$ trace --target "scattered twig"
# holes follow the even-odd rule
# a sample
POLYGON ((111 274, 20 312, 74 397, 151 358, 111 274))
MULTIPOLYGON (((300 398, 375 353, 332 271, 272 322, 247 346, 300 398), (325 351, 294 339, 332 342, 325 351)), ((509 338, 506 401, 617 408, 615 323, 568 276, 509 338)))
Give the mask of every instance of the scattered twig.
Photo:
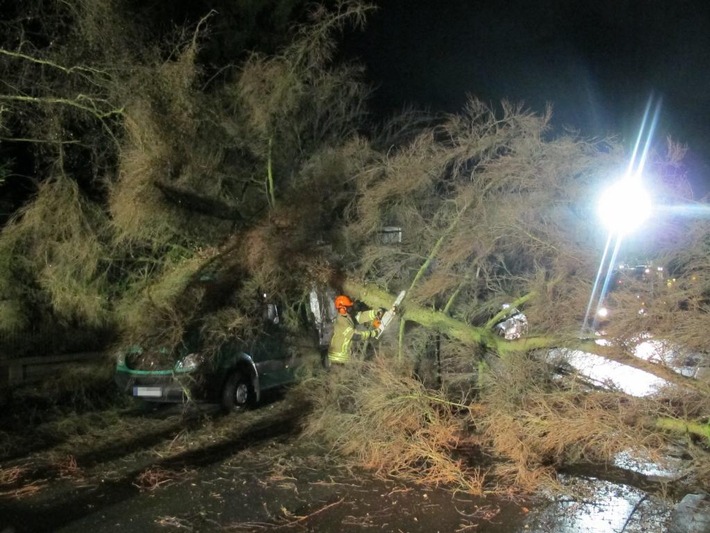
POLYGON ((75 456, 70 454, 66 456, 55 464, 61 479, 80 479, 84 477, 84 475, 81 469, 78 465, 75 456))
POLYGON ((412 489, 408 487, 399 487, 394 489, 385 495, 382 495, 388 497, 398 493, 406 493, 411 492, 412 489))
POLYGON ((455 506, 456 511, 462 516, 469 518, 481 519, 485 520, 489 520, 496 516, 500 513, 500 508, 495 508, 491 506, 485 506, 481 507, 474 505, 475 509, 473 513, 467 513, 460 510, 455 506))
POLYGON ((472 530, 473 529, 477 529, 479 524, 477 524, 469 522, 470 523, 465 524, 461 524, 455 531, 456 533, 460 533, 466 531, 472 530))
POLYGON ((343 502, 345 498, 340 498, 339 500, 331 503, 307 515, 301 516, 295 519, 282 524, 277 525, 273 528, 278 529, 284 527, 291 526, 311 518, 316 515, 323 512, 328 509, 337 505, 343 502))
POLYGON ((343 486, 355 487, 359 488, 363 486, 361 485, 339 482, 333 481, 331 478, 331 481, 320 481, 310 482, 309 484, 313 485, 332 486, 338 485, 343 486))
POLYGON ((47 485, 47 481, 43 479, 44 480, 37 480, 33 482, 14 489, 4 491, 0 491, 0 498, 5 497, 20 499, 32 496, 44 489, 47 485))
POLYGON ((171 484, 186 477, 192 473, 186 469, 179 471, 173 471, 167 470, 157 467, 153 468, 150 468, 140 473, 133 484, 141 490, 145 490, 152 491, 164 486, 171 484))
POLYGON ((629 514, 623 526, 620 531, 620 533, 623 533, 628 525, 632 517, 642 503, 648 498, 648 494, 644 494, 635 505, 629 514))
POLYGON ((264 530, 269 529, 274 527, 273 524, 260 522, 242 522, 244 523, 232 524, 228 527, 228 531, 247 531, 249 532, 257 530, 264 530))
POLYGON ((156 518, 156 522, 159 526, 170 527, 175 527, 179 529, 185 529, 189 531, 193 531, 194 529, 193 525, 185 519, 181 519, 177 517, 167 516, 163 517, 156 518))
POLYGON ((16 467, 4 468, 0 468, 0 485, 9 485, 17 482, 23 474, 27 471, 27 467, 15 466, 16 467))

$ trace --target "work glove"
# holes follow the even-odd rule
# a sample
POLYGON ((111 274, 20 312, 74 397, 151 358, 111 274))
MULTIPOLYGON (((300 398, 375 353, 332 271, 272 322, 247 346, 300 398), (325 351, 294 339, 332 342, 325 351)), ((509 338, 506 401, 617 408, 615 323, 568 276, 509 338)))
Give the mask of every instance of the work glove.
POLYGON ((372 338, 378 340, 381 332, 380 331, 379 329, 375 329, 373 330, 372 331, 372 338))
POLYGON ((386 312, 386 309, 382 307, 381 307, 377 310, 376 317, 380 321, 386 312))

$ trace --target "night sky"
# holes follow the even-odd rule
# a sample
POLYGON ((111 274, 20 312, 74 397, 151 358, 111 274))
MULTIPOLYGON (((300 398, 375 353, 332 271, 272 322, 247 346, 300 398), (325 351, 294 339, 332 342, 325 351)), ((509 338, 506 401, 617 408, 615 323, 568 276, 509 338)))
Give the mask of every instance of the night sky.
POLYGON ((667 135, 690 146, 688 162, 691 180, 703 194, 710 186, 710 2, 697 0, 511 0, 507 1, 449 0, 440 2, 417 0, 384 0, 376 13, 371 15, 365 32, 347 35, 346 54, 360 59, 368 69, 368 80, 377 86, 373 104, 379 113, 392 113, 407 105, 439 111, 459 112, 468 93, 494 105, 504 99, 523 103, 530 109, 542 112, 547 102, 552 104, 556 129, 571 128, 586 137, 618 134, 629 150, 634 143, 648 98, 663 102, 655 139, 662 146, 667 135))

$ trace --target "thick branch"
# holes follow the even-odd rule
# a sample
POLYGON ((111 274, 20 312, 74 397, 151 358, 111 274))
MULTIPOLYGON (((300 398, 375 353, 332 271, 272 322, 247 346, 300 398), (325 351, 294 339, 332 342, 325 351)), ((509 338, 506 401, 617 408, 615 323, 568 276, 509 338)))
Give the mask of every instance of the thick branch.
POLYGON ((656 426, 660 429, 669 430, 678 433, 693 434, 704 438, 708 442, 710 442, 710 424, 706 424, 678 419, 670 418, 660 418, 656 420, 656 426))
MULTIPOLYGON (((496 345, 497 339, 493 333, 483 328, 477 328, 453 319, 438 311, 424 309, 415 305, 407 304, 402 316, 403 319, 413 321, 446 334, 465 343, 475 344, 496 345)), ((385 291, 371 285, 364 285, 348 279, 345 284, 344 288, 347 293, 356 298, 363 301, 372 307, 390 307, 395 298, 385 291)))
MULTIPOLYGON (((409 303, 402 309, 402 318, 439 332, 467 344, 482 345, 502 357, 515 352, 524 352, 537 349, 549 349, 563 347, 580 350, 590 354, 616 361, 622 364, 645 371, 680 387, 693 389, 705 394, 710 394, 710 387, 696 380, 684 377, 665 367, 628 355, 621 354, 612 347, 601 346, 592 341, 551 336, 530 337, 513 341, 508 341, 494 334, 489 328, 473 326, 450 317, 442 312, 428 309, 409 303)), ((389 307, 394 299, 392 295, 370 284, 364 284, 348 279, 343 287, 348 295, 363 301, 372 307, 389 307)))

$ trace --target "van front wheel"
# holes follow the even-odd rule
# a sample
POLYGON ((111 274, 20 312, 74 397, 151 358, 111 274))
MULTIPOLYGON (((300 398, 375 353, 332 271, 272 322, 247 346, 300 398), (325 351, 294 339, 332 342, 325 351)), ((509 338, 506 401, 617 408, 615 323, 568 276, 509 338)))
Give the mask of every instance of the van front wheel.
POLYGON ((253 405, 255 401, 255 395, 252 383, 250 379, 239 371, 234 371, 228 378, 223 389, 221 405, 224 411, 228 412, 236 410, 241 410, 253 405))

